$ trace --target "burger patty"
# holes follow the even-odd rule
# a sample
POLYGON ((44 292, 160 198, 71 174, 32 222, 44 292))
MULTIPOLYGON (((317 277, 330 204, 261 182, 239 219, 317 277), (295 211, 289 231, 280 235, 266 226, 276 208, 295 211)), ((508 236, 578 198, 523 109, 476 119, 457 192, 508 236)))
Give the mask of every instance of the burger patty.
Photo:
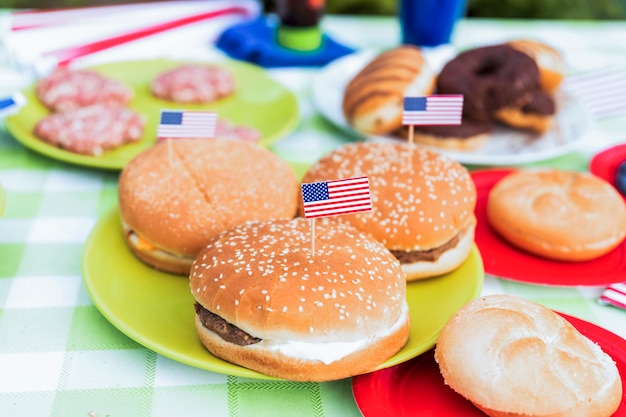
POLYGON ((222 139, 228 139, 246 141, 255 143, 260 141, 262 137, 261 133, 257 130, 253 128, 241 125, 234 125, 224 120, 218 120, 216 126, 215 137, 222 139))
POLYGON ((434 262, 446 251, 456 247, 460 240, 460 234, 456 234, 452 239, 440 246, 431 249, 420 251, 409 251, 391 250, 390 252, 403 264, 409 264, 421 261, 434 262))
POLYGON ((62 112, 96 104, 103 104, 113 106, 125 106, 130 102, 134 94, 131 88, 116 80, 109 78, 94 71, 86 70, 58 69, 39 82, 36 89, 37 96, 44 105, 54 112, 62 112))
POLYGON ((235 87, 235 81, 233 76, 230 71, 225 68, 213 66, 190 64, 185 64, 164 72, 155 77, 151 84, 151 90, 153 95, 162 99, 179 103, 210 103, 234 93, 235 87))
POLYGON ((212 313, 196 302, 195 305, 195 311, 204 327, 219 335, 224 340, 228 342, 243 346, 254 344, 259 342, 263 339, 253 337, 244 331, 229 323, 219 316, 212 313))
POLYGON ((139 141, 143 135, 145 120, 140 114, 130 109, 119 107, 112 107, 98 104, 60 113, 54 113, 40 120, 34 128, 35 135, 42 140, 50 144, 74 153, 97 156, 106 151, 128 143, 139 141))

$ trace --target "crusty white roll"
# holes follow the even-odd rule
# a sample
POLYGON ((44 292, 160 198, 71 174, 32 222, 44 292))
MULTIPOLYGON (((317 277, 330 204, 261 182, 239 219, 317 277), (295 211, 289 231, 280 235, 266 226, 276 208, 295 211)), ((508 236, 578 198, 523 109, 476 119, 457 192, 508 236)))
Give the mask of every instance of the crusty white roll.
POLYGON ((345 89, 343 99, 343 112, 348 123, 358 130, 370 134, 383 134, 391 132, 402 126, 402 117, 404 96, 426 96, 433 92, 436 75, 424 58, 419 48, 407 44, 399 47, 380 53, 352 78, 345 89))
POLYGON ((211 353, 225 360, 274 377, 298 381, 322 381, 339 379, 372 371, 400 350, 407 342, 410 322, 406 297, 406 282, 398 261, 378 242, 348 225, 326 218, 315 221, 315 240, 312 244, 311 223, 302 217, 290 220, 273 220, 246 223, 219 234, 198 255, 191 269, 190 288, 196 302, 196 327, 200 340, 211 353))
POLYGON ((252 143, 230 140, 179 139, 160 142, 144 151, 130 161, 122 171, 119 180, 118 199, 125 236, 129 247, 139 259, 158 269, 186 276, 195 257, 208 240, 223 230, 250 220, 262 220, 274 218, 293 218, 297 211, 299 194, 299 183, 296 175, 288 164, 269 151, 252 143))
POLYGON ((543 42, 531 39, 518 39, 507 42, 512 47, 528 55, 535 60, 539 68, 540 78, 540 85, 542 89, 547 92, 553 92, 557 90, 565 76, 567 72, 567 66, 563 56, 559 51, 543 42))
POLYGON ((467 169, 452 159, 423 147, 389 142, 361 142, 340 146, 319 159, 304 175, 302 182, 311 182, 365 175, 369 177, 371 191, 372 211, 339 216, 338 219, 370 234, 385 245, 400 261, 409 281, 431 277, 449 272, 457 268, 467 258, 474 243, 476 189, 467 169))
POLYGON ((436 344, 435 357, 446 384, 473 403, 490 417, 610 417, 619 406, 622 395, 622 383, 616 364, 598 345, 587 338, 560 315, 541 305, 513 295, 492 295, 481 297, 466 304, 445 325, 436 344))
POLYGON ((565 261, 583 261, 593 259, 606 254, 620 244, 626 236, 626 204, 617 191, 607 181, 588 173, 562 170, 554 168, 517 170, 500 179, 489 192, 486 209, 488 222, 495 231, 510 243, 529 252, 547 258, 565 261))

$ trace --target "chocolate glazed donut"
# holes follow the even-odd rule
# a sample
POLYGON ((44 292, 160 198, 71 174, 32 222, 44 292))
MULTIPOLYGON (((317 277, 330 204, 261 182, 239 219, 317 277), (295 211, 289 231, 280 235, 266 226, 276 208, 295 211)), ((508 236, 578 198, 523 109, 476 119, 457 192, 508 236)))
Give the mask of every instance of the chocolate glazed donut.
POLYGON ((504 44, 500 44, 473 49, 461 53, 447 63, 441 71, 437 80, 437 94, 464 94, 464 113, 467 117, 479 121, 488 121, 493 119, 494 112, 504 107, 523 102, 524 98, 539 88, 539 70, 534 60, 527 55, 504 44))

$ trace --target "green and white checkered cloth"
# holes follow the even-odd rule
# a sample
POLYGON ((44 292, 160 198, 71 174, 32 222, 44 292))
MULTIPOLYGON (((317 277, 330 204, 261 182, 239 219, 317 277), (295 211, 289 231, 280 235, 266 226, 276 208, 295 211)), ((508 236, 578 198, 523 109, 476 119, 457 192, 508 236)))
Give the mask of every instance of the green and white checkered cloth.
MULTIPOLYGON (((324 383, 298 383, 279 381, 253 380, 205 371, 176 362, 141 346, 116 329, 99 312, 86 292, 81 275, 81 260, 83 245, 93 226, 117 201, 117 173, 74 166, 42 156, 23 147, 1 126, 0 131, 0 181, 6 197, 5 211, 0 218, 0 417, 33 416, 83 417, 94 416, 216 416, 243 417, 286 416, 347 417, 360 415, 352 395, 350 379, 324 383)), ((459 46, 491 42, 517 36, 548 37, 565 52, 575 68, 588 69, 592 64, 605 65, 610 61, 626 69, 626 24, 599 23, 465 21, 456 32, 459 46)), ((482 293, 512 293, 541 303, 551 308, 597 324, 626 338, 626 312, 597 304, 596 300, 602 288, 552 287, 522 284, 487 276, 482 293)), ((308 87, 316 70, 295 68, 272 70, 272 75, 294 90, 300 101, 302 120, 297 130, 272 149, 287 160, 309 163, 346 140, 342 133, 319 116, 312 107, 308 87)), ((328 18, 324 25, 339 39, 352 45, 381 48, 395 45, 399 33, 394 19, 328 18)), ((626 138, 626 117, 601 122, 594 128, 601 142, 598 147, 626 138)), ((585 169, 589 154, 577 153, 542 163, 575 169, 585 169)))

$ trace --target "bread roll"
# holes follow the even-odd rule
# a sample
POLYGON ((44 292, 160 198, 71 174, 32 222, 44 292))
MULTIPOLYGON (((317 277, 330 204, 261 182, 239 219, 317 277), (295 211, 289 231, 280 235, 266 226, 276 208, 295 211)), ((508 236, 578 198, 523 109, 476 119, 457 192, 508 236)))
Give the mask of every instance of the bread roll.
POLYGON ((348 123, 358 130, 369 134, 383 134, 392 132, 402 126, 403 101, 405 96, 427 96, 434 90, 435 74, 425 60, 420 50, 416 47, 406 45, 383 52, 377 56, 371 61, 350 81, 345 90, 343 101, 343 111, 348 123))
POLYGON ((565 319, 543 306, 512 295, 491 295, 474 300, 460 309, 443 328, 435 348, 435 357, 446 384, 473 403, 490 417, 607 417, 612 415, 619 406, 622 394, 621 378, 615 363, 599 346, 584 336, 565 319))
POLYGON ((512 244, 531 253, 548 258, 565 261, 583 261, 596 258, 609 252, 621 243, 626 235, 626 204, 619 194, 608 182, 588 173, 568 171, 556 169, 517 170, 500 180, 490 191, 487 202, 486 211, 488 222, 497 233, 512 244))

